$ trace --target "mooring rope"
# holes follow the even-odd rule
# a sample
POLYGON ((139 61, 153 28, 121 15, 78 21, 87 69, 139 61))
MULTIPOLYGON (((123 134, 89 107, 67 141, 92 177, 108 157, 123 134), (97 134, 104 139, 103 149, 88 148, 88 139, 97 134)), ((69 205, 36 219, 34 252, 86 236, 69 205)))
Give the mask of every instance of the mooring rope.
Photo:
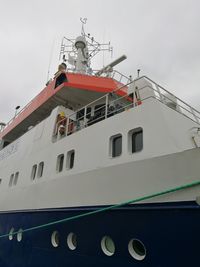
MULTIPOLYGON (((130 204, 137 203, 135 202, 140 202, 146 200, 160 196, 178 191, 193 187, 199 185, 200 185, 200 181, 195 181, 195 182, 187 184, 177 187, 166 190, 152 194, 144 196, 134 199, 128 200, 128 201, 113 205, 97 209, 77 215, 54 221, 47 223, 39 225, 25 229, 21 230, 20 233, 22 233, 32 231, 39 229, 45 228, 50 226, 55 225, 74 220, 93 215, 99 213, 104 212, 130 204)), ((17 235, 20 232, 18 231, 16 232, 0 235, 0 238, 7 237, 11 235, 17 235)))

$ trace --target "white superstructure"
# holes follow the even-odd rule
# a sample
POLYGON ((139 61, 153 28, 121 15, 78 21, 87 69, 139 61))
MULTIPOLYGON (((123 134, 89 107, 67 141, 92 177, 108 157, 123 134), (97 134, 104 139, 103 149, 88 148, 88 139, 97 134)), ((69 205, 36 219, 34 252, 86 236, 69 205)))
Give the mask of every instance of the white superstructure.
MULTIPOLYGON (((76 114, 62 106, 55 108, 49 116, 12 143, 0 151, 0 175, 1 179, 0 192, 0 211, 83 206, 108 205, 118 203, 144 195, 149 194, 197 180, 200 152, 198 147, 199 133, 199 120, 197 111, 187 105, 145 77, 141 77, 130 84, 127 95, 110 101, 110 105, 120 101, 125 103, 116 114, 107 118, 107 113, 101 121, 88 125, 86 115, 82 118, 79 124, 70 134, 66 133, 64 137, 55 136, 56 115, 62 110, 75 122, 76 114), (121 148, 118 156, 113 154, 114 138, 118 136, 121 148), (133 142, 138 133, 140 134, 139 138, 138 151, 132 151, 133 142), (136 94, 138 99, 131 102, 126 99, 132 94, 136 94), (74 159, 70 158, 73 153, 74 159)), ((152 201, 178 201, 195 200, 199 193, 199 186, 195 188, 155 199, 152 201)), ((101 103, 107 102, 108 94, 101 98, 101 103)), ((88 104, 87 108, 100 102, 96 100, 92 104, 88 104)))

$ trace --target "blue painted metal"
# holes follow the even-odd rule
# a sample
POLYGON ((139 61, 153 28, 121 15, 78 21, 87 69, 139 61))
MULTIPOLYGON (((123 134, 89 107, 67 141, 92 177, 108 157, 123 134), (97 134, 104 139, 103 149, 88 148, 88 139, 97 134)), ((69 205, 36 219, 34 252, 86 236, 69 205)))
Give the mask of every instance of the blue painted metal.
MULTIPOLYGON (((6 237, 0 239, 0 267, 62 267, 66 266, 71 267, 83 267, 87 266, 108 267, 132 267, 136 266, 153 267, 178 267, 199 266, 200 262, 199 246, 200 234, 199 228, 200 218, 200 207, 194 202, 181 202, 183 203, 155 204, 143 204, 123 207, 76 220, 63 223, 46 228, 24 233, 22 241, 18 242, 16 236, 11 241, 6 237), (146 248, 147 254, 144 260, 138 261, 130 256, 128 249, 128 243, 133 237, 142 241, 146 248), (115 243, 115 254, 109 257, 102 252, 100 243, 103 236, 109 235, 115 243), (71 251, 67 245, 67 236, 71 231, 77 234, 77 250, 71 251), (51 243, 51 233, 56 230, 59 232, 59 246, 55 249, 51 243)), ((0 234, 8 233, 13 226, 16 230, 20 228, 24 229, 56 220, 61 219, 85 212, 89 209, 95 209, 92 207, 86 208, 60 209, 5 213, 0 213, 0 234)))

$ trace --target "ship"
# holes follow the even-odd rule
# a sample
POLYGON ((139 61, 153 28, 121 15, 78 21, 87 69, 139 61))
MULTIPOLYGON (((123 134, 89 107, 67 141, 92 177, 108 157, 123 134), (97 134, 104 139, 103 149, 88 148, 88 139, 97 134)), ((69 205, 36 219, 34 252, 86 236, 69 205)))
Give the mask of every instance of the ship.
POLYGON ((81 267, 85 266, 108 267, 131 267, 135 266, 156 267, 198 266, 200 261, 199 253, 200 191, 200 112, 146 76, 141 76, 139 70, 136 77, 126 76, 113 68, 127 58, 125 54, 97 71, 91 68, 91 59, 100 51, 111 51, 110 43, 101 45, 89 34, 85 33, 84 25, 87 21, 82 19, 81 35, 74 39, 64 37, 61 44, 59 69, 52 79, 49 79, 44 89, 22 109, 7 123, 0 122, 0 267, 81 267))

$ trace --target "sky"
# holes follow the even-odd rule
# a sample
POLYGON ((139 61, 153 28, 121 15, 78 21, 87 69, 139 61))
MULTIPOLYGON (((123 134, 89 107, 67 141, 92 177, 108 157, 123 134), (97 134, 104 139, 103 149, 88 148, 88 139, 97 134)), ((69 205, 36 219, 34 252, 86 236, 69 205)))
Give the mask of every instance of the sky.
POLYGON ((133 78, 137 76, 137 69, 141 69, 141 75, 146 75, 191 105, 200 110, 200 92, 199 88, 200 68, 200 0, 75 0, 71 1, 63 0, 0 0, 0 122, 6 122, 14 116, 16 106, 20 105, 22 107, 26 104, 44 88, 46 83, 48 70, 50 70, 50 78, 57 69, 61 41, 62 37, 75 38, 80 35, 81 29, 80 17, 88 19, 84 30, 100 42, 110 42, 114 49, 112 57, 109 53, 105 53, 94 60, 93 68, 99 68, 124 54, 128 58, 115 68, 127 76, 132 75, 133 78))

